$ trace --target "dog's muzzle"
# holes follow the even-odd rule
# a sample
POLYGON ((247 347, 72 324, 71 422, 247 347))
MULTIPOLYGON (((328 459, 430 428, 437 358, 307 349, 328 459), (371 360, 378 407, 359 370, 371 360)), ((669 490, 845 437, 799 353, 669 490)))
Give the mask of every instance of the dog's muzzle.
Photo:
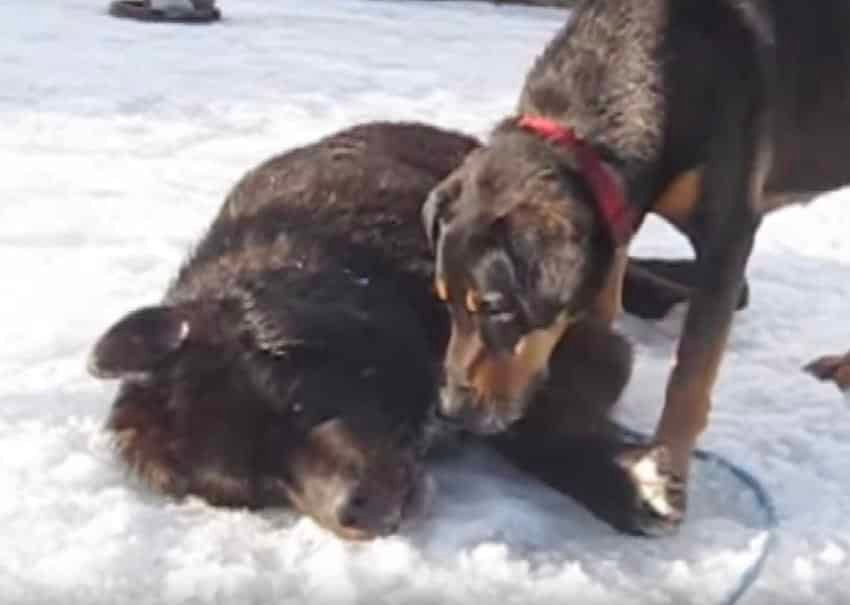
POLYGON ((447 385, 440 390, 440 400, 438 408, 438 417, 446 422, 478 435, 491 435, 505 432, 511 425, 522 417, 525 406, 518 402, 512 402, 508 404, 501 404, 497 402, 482 402, 474 389, 465 386, 447 385))

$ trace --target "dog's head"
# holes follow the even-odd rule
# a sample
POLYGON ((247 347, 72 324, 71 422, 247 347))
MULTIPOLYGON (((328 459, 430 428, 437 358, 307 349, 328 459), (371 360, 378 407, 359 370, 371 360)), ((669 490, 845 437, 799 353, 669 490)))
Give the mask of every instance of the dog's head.
POLYGON ((435 389, 426 340, 401 310, 388 309, 384 324, 384 311, 362 284, 344 285, 352 276, 330 274, 325 281, 306 277, 238 289, 219 300, 190 301, 139 309, 120 320, 99 339, 90 358, 90 371, 100 378, 118 378, 144 392, 145 405, 162 407, 156 430, 170 435, 171 450, 149 455, 177 457, 176 464, 188 477, 188 491, 205 496, 215 489, 243 483, 257 496, 223 497, 218 500, 255 501, 262 504, 288 504, 345 538, 365 539, 393 532, 417 503, 421 488, 425 425, 435 389), (351 288, 365 291, 353 295, 351 288))
POLYGON ((423 208, 424 225, 436 254, 436 291, 448 303, 452 319, 451 336, 444 364, 445 375, 440 407, 442 414, 456 419, 478 434, 500 432, 524 414, 537 386, 545 379, 549 357, 576 314, 586 308, 602 284, 613 257, 614 245, 598 218, 586 184, 569 153, 555 148, 536 136, 516 128, 497 130, 489 144, 471 153, 463 164, 433 190, 423 208))

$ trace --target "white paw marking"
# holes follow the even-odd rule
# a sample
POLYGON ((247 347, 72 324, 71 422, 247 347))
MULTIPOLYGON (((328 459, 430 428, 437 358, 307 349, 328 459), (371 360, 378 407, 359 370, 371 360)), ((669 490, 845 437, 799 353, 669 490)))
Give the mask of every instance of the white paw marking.
POLYGON ((638 483, 638 491, 642 500, 650 505, 659 516, 670 516, 674 511, 667 498, 666 489, 668 479, 660 474, 656 460, 651 455, 643 458, 632 467, 631 471, 638 483))

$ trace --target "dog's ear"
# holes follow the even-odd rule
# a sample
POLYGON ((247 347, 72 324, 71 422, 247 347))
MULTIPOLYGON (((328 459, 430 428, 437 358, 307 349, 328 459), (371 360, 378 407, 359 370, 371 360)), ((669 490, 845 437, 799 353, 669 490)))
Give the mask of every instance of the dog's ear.
POLYGON ((451 205, 460 195, 463 181, 456 175, 452 175, 431 191, 422 208, 421 213, 424 229, 432 250, 435 250, 440 237, 442 228, 448 218, 448 212, 451 205))
POLYGON ((189 336, 190 324, 187 318, 175 308, 164 306, 156 306, 139 309, 125 316, 106 331, 96 344, 89 358, 88 369, 93 376, 104 379, 142 377, 168 357, 178 351, 189 336))

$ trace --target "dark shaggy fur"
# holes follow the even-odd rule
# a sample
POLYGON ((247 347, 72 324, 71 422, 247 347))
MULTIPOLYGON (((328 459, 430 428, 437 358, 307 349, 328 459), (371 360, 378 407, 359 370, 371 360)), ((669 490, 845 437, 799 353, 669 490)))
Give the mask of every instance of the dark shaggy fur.
MULTIPOLYGON (((686 477, 691 449, 707 422, 711 392, 723 355, 735 304, 740 301, 744 270, 762 217, 773 209, 850 182, 847 141, 850 130, 850 4, 845 0, 587 0, 578 6, 570 22, 547 47, 528 74, 516 113, 540 117, 567 127, 592 146, 619 185, 639 222, 651 210, 666 218, 689 238, 698 257, 687 282, 671 289, 644 291, 635 308, 653 316, 674 300, 691 299, 656 436, 671 449, 676 474, 686 477)), ((518 416, 538 383, 530 373, 508 393, 512 403, 488 395, 501 392, 475 371, 535 330, 558 334, 563 313, 607 311, 608 320, 621 295, 614 283, 622 283, 624 251, 608 235, 572 148, 551 143, 510 117, 497 126, 486 148, 474 154, 433 193, 425 211, 427 232, 435 239, 439 273, 452 313, 454 346, 447 351, 445 408, 456 410, 476 405, 503 425, 518 416), (484 320, 477 331, 469 329, 468 306, 453 301, 478 296, 507 302, 493 318, 507 339, 488 337, 484 320), (469 350, 478 348, 478 363, 469 365, 469 350)), ((657 285, 672 283, 660 276, 657 285)))
MULTIPOLYGON (((229 195, 214 222, 183 267, 160 305, 135 311, 114 325, 97 343, 90 361, 94 375, 123 380, 108 422, 123 460, 153 488, 173 495, 196 494, 216 504, 240 506, 292 506, 346 538, 366 538, 393 531, 415 503, 430 405, 436 398, 437 371, 448 334, 448 315, 432 292, 433 264, 418 219, 422 199, 477 143, 467 137, 418 125, 371 124, 354 128, 270 160, 248 174, 229 195)), ((565 366, 541 397, 533 430, 518 429, 498 446, 525 466, 585 502, 602 517, 625 529, 639 528, 644 508, 639 483, 630 470, 636 460, 660 461, 658 450, 619 444, 606 419, 627 380, 631 365, 630 346, 603 326, 589 323, 576 328, 579 335, 559 349, 557 364, 565 366)))
POLYGON ((108 423, 124 461, 152 486, 170 494, 195 493, 217 504, 250 506, 291 505, 347 538, 363 538, 394 531, 414 499, 421 463, 426 415, 434 397, 435 357, 446 337, 445 319, 429 293, 432 271, 427 244, 418 229, 419 204, 426 194, 475 144, 474 140, 421 126, 376 124, 355 128, 272 159, 248 174, 231 192, 213 223, 181 270, 160 305, 132 313, 108 331, 96 346, 90 364, 95 375, 123 379, 108 423))

